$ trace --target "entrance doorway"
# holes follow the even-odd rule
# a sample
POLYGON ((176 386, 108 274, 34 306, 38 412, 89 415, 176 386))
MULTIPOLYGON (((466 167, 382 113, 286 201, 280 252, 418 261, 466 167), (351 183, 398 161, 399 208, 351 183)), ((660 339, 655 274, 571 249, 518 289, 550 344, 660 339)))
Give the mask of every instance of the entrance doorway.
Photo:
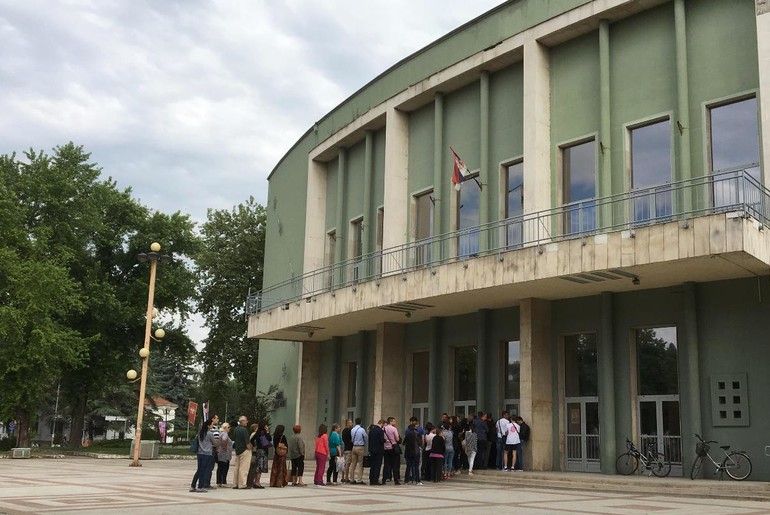
POLYGON ((567 471, 590 472, 600 472, 600 441, 599 418, 598 377, 596 335, 592 333, 582 333, 564 337, 564 354, 565 376, 564 380, 566 416, 565 467, 567 471))
POLYGON ((463 417, 476 412, 477 378, 477 346, 456 347, 454 366, 455 370, 454 377, 454 397, 453 406, 455 414, 463 417))
POLYGON ((658 451, 664 453, 672 465, 671 475, 682 475, 681 431, 678 378, 678 356, 677 333, 674 326, 636 330, 637 384, 637 413, 639 424, 640 444, 642 449, 653 443, 658 451))

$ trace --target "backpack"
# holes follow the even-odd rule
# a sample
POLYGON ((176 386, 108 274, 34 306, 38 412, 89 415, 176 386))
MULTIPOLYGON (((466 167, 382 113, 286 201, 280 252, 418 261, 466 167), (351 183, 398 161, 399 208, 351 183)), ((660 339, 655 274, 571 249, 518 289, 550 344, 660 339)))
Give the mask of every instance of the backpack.
POLYGON ((520 427, 519 434, 521 441, 526 442, 529 440, 530 436, 530 428, 525 422, 521 422, 520 427))
POLYGON ((190 445, 190 451, 197 454, 197 453, 199 449, 199 439, 196 434, 196 436, 193 440, 190 445))

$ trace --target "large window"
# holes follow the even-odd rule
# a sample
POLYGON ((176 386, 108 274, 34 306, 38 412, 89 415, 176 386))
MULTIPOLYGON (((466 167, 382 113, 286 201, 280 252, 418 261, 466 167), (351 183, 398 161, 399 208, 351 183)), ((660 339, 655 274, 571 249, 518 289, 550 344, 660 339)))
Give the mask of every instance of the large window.
POLYGON ((663 120, 630 129, 629 135, 631 154, 631 186, 633 191, 632 204, 632 218, 636 222, 658 219, 668 217, 672 214, 672 194, 670 184, 672 176, 671 153, 671 124, 669 119, 663 120))
POLYGON ((592 333, 585 333, 576 335, 565 336, 565 397, 596 397, 598 393, 598 378, 597 355, 596 335, 592 333))
POLYGON ((383 232, 384 228, 384 207, 380 207, 377 211, 376 234, 375 251, 377 252, 377 256, 374 261, 375 270, 374 272, 378 275, 382 273, 383 232))
MULTIPOLYGON (((415 240, 418 242, 431 238, 434 234, 434 203, 431 191, 415 197, 415 213, 416 223, 415 240)), ((431 253, 431 245, 427 242, 422 244, 418 244, 415 249, 415 264, 429 264, 432 258, 431 253)))
POLYGON ((476 411, 477 362, 477 346, 457 347, 455 352, 454 397, 454 403, 455 411, 457 415, 465 416, 476 411))
POLYGON ((478 181, 478 172, 469 176, 473 178, 466 181, 458 194, 458 213, 457 226, 458 230, 462 231, 458 239, 458 256, 469 256, 477 254, 479 250, 479 233, 478 229, 480 218, 480 195, 481 191, 476 181, 478 181))
POLYGON ((566 234, 571 234, 592 231, 596 226, 595 187, 596 154, 595 141, 591 140, 562 148, 563 180, 563 203, 566 204, 564 230, 566 234))
MULTIPOLYGON (((506 201, 505 218, 520 217, 524 211, 524 187, 523 162, 519 162, 505 167, 506 181, 506 201)), ((521 220, 507 223, 507 246, 517 246, 522 244, 523 240, 523 229, 521 220)))
POLYGON ((521 362, 520 353, 520 340, 504 342, 505 347, 504 394, 505 404, 504 408, 514 415, 519 415, 520 393, 520 366, 521 362))
POLYGON ((715 207, 724 206, 746 201, 755 203, 754 197, 758 197, 758 186, 761 182, 759 163, 760 158, 759 130, 756 97, 711 107, 709 114, 711 164, 712 173, 718 174, 713 183, 713 195, 715 207), (741 181, 739 172, 744 169, 754 181, 754 184, 741 181), (727 174, 718 172, 735 170, 738 172, 727 174))
MULTIPOLYGON (((335 264, 336 255, 335 251, 336 241, 336 230, 332 230, 327 233, 325 244, 325 255, 324 257, 326 266, 331 266, 335 264)), ((330 288, 334 285, 334 269, 332 269, 327 273, 326 282, 326 286, 330 288)))
POLYGON ((347 403, 347 418, 353 420, 356 418, 357 406, 357 390, 356 388, 358 372, 357 367, 357 362, 349 362, 348 367, 347 403))
POLYGON ((429 352, 417 352, 412 355, 412 378, 411 409, 412 415, 418 418, 423 424, 429 420, 428 406, 429 398, 429 352))
POLYGON ((364 224, 362 217, 360 219, 353 221, 350 228, 351 234, 351 257, 356 260, 351 268, 352 279, 350 280, 357 281, 363 276, 365 277, 369 275, 369 271, 362 268, 364 265, 360 259, 363 253, 364 224))

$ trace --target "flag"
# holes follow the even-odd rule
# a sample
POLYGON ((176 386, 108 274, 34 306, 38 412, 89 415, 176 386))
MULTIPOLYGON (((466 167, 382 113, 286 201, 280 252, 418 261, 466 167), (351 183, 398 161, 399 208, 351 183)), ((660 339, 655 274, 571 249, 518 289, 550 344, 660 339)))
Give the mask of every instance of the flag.
POLYGON ((452 181, 455 185, 455 189, 459 191, 461 187, 461 183, 472 178, 481 191, 482 185, 476 177, 473 177, 464 162, 460 158, 450 145, 450 151, 452 152, 454 163, 452 181))
POLYGON ((190 401, 188 404, 188 423, 190 424, 194 424, 195 422, 198 406, 199 405, 195 402, 190 401))

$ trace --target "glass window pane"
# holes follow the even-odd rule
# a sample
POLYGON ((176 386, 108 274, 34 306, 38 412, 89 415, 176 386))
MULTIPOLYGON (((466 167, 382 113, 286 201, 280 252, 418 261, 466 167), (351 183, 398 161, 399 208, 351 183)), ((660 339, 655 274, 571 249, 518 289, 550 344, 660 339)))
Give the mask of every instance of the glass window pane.
POLYGON ((473 400, 476 398, 477 366, 477 348, 474 346, 458 347, 455 352, 455 401, 473 400))
POLYGON ((520 398, 520 341, 511 341, 506 343, 505 382, 505 399, 515 400, 520 398))
POLYGON ((415 238, 419 240, 431 237, 433 236, 433 203, 431 199, 432 191, 416 197, 416 233, 415 238))
POLYGON ((524 185, 523 180, 523 162, 518 163, 507 166, 507 189, 506 218, 517 216, 523 214, 524 185))
POLYGON ((759 139, 759 132, 756 97, 710 109, 712 167, 712 171, 748 167, 756 171, 758 179, 758 166, 751 166, 758 164, 760 160, 759 139))
POLYGON ((564 337, 565 361, 565 396, 570 397, 598 396, 598 380, 596 335, 592 333, 577 334, 564 337))
POLYGON ((412 404, 427 403, 429 391, 429 352, 413 353, 412 388, 412 404))
MULTIPOLYGON (((465 182, 459 193, 458 206, 458 230, 478 228, 479 223, 480 190, 475 181, 470 180, 465 182)), ((458 253, 461 257, 478 253, 479 247, 479 234, 478 230, 471 230, 460 235, 458 243, 458 253)))
POLYGON ((347 406, 349 408, 357 406, 356 394, 357 372, 357 362, 349 362, 348 367, 348 377, 347 406))
POLYGON ((569 147, 563 149, 564 183, 564 202, 569 203, 581 200, 590 199, 595 196, 595 142, 593 140, 569 147))
POLYGON ((636 339, 638 370, 638 389, 640 395, 670 395, 679 393, 678 382, 678 356, 676 327, 664 327, 636 330, 636 339))
POLYGON ((642 189, 665 184, 670 182, 672 177, 671 162, 671 125, 670 120, 666 120, 640 127, 631 130, 632 189, 642 189))

